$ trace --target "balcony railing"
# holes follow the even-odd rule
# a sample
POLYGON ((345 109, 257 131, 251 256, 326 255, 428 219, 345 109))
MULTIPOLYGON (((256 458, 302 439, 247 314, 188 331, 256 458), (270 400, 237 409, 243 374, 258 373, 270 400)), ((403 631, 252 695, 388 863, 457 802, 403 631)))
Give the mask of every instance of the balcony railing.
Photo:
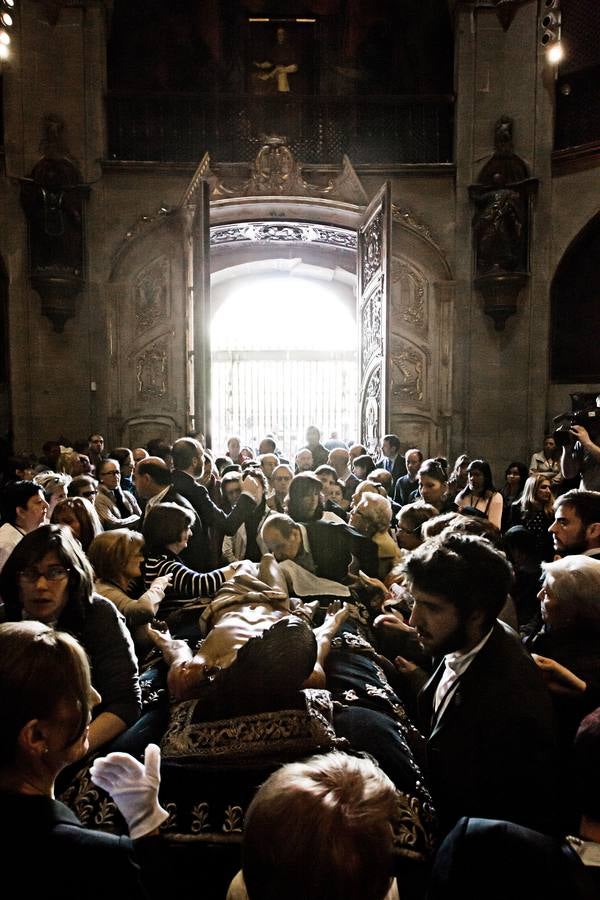
POLYGON ((260 148, 264 133, 284 134, 297 158, 307 164, 338 164, 343 153, 347 153, 354 164, 448 163, 452 161, 453 99, 447 96, 382 96, 338 97, 293 95, 274 96, 184 94, 139 94, 114 92, 107 95, 109 159, 124 160, 195 163, 207 149, 213 158, 223 162, 251 162, 260 148))

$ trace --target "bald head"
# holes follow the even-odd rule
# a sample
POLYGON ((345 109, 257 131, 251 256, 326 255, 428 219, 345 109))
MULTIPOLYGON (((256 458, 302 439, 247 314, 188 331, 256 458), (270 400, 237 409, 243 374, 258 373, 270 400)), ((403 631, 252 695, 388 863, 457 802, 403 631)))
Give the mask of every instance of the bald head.
POLYGON ((134 472, 133 480, 134 480, 137 493, 144 499, 149 499, 159 493, 171 484, 171 472, 167 464, 162 458, 154 456, 149 456, 137 462, 134 472))

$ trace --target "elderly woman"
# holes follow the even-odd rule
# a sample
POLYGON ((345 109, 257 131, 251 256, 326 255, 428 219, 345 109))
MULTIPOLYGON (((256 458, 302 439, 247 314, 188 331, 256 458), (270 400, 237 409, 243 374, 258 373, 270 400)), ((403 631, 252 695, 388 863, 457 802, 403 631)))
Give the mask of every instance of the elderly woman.
MULTIPOLYGON (((85 756, 90 750, 91 715, 102 699, 91 683, 88 657, 74 637, 37 621, 0 624, 0 707, 3 711, 0 732, 0 810, 2 821, 3 878, 6 884, 24 883, 27 896, 60 897, 69 900, 84 897, 94 900, 106 897, 107 885, 118 895, 138 900, 148 896, 140 884, 138 863, 161 865, 156 852, 161 846, 155 831, 167 815, 157 802, 160 756, 157 747, 150 748, 144 765, 119 753, 120 774, 105 768, 111 757, 97 762, 99 783, 112 792, 129 826, 136 849, 129 839, 84 828, 71 810, 54 798, 55 781, 59 773, 85 756), (24 846, 29 862, 26 872, 23 868, 24 846)), ((147 874, 151 880, 156 874, 149 870, 147 874)))
POLYGON ((572 739, 581 718, 600 704, 600 560, 586 556, 572 555, 550 563, 542 563, 543 581, 539 596, 543 626, 534 634, 525 638, 524 643, 530 651, 538 656, 538 664, 548 679, 554 698, 561 730, 566 743, 572 739), (574 684, 578 691, 567 693, 561 678, 560 666, 572 673, 577 680, 574 684))
POLYGON ((400 561, 401 556, 399 548, 390 532, 392 513, 391 504, 389 499, 378 494, 366 492, 351 511, 349 524, 364 536, 369 538, 376 544, 378 560, 378 577, 384 579, 395 564, 400 561))
POLYGON ((109 599, 120 610, 133 637, 135 649, 140 660, 152 645, 147 636, 146 624, 152 621, 158 610, 167 588, 171 583, 172 575, 168 574, 156 577, 145 592, 136 597, 133 591, 134 586, 141 575, 141 567, 144 557, 143 551, 144 539, 142 535, 128 529, 116 529, 99 534, 92 542, 88 555, 95 574, 94 586, 97 593, 109 599))
POLYGON ((85 553, 96 536, 102 533, 102 526, 95 509, 91 502, 83 496, 70 497, 57 503, 53 511, 51 519, 52 523, 69 527, 73 535, 81 545, 85 553))
POLYGON ((40 486, 44 492, 45 498, 49 505, 48 516, 50 518, 58 502, 65 500, 67 497, 67 489, 71 481, 71 476, 67 474, 52 472, 44 472, 37 475, 33 478, 34 483, 40 486))
POLYGON ((141 708, 141 696, 134 648, 123 618, 111 602, 93 593, 93 571, 81 548, 68 529, 55 525, 43 525, 24 537, 10 556, 0 576, 0 594, 4 597, 7 621, 33 619, 68 632, 79 640, 87 654, 93 671, 94 685, 102 697, 90 726, 89 743, 92 751, 114 739, 138 719, 141 708))

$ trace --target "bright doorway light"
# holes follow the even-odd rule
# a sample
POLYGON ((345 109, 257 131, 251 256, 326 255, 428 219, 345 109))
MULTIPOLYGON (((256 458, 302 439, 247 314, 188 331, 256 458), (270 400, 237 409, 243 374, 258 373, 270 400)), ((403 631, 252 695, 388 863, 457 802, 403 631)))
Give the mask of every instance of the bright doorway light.
POLYGON ((306 427, 314 423, 320 430, 325 441, 334 430, 342 440, 355 440, 357 423, 357 341, 354 300, 351 286, 319 279, 280 273, 242 276, 220 286, 220 300, 211 325, 212 385, 212 426, 213 448, 219 454, 224 451, 228 437, 235 434, 246 445, 256 448, 260 439, 269 433, 274 434, 281 450, 289 459, 303 443, 306 427))

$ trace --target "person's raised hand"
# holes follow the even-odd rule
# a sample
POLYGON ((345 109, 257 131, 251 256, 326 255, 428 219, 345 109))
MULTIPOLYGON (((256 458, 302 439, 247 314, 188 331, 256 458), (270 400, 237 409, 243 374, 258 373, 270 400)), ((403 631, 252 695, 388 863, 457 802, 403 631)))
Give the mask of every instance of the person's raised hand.
POLYGON ((168 817, 168 813, 159 805, 158 792, 160 784, 160 748, 155 744, 149 744, 146 748, 143 765, 128 753, 111 753, 96 760, 90 770, 90 776, 93 782, 111 796, 127 823, 131 838, 135 840, 156 831, 162 822, 168 817))

